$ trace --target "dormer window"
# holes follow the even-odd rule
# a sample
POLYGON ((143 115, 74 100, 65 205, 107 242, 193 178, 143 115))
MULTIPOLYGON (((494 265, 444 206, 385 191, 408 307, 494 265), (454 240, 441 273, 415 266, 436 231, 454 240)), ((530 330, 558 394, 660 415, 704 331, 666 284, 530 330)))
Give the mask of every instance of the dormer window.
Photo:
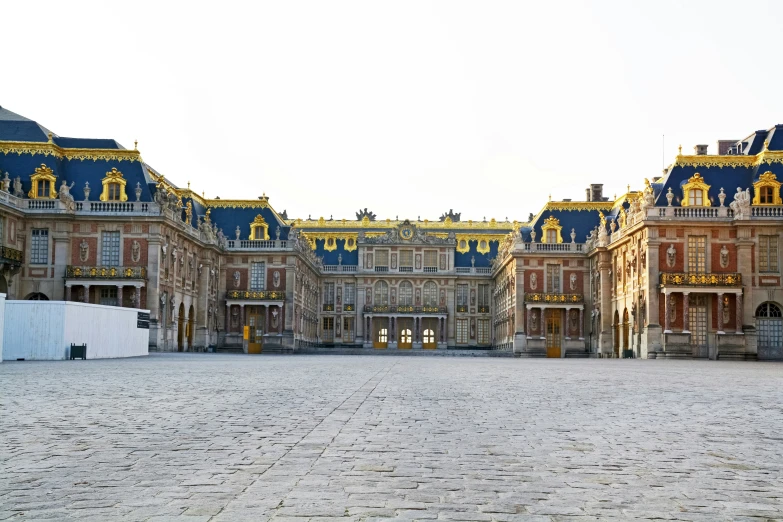
POLYGON ((122 173, 115 168, 112 168, 102 180, 102 192, 99 198, 103 202, 111 201, 124 202, 128 199, 125 191, 126 183, 122 173))
POLYGON ((760 175, 758 181, 754 183, 754 198, 752 202, 753 205, 782 205, 783 201, 781 201, 780 191, 781 183, 777 181, 776 175, 769 171, 760 175))
POLYGON ((557 243, 557 231, 555 230, 551 230, 551 229, 546 231, 545 243, 551 243, 549 244, 557 243))
POLYGON ((561 233, 562 227, 558 219, 550 215, 550 217, 544 220, 544 223, 541 228, 543 233, 542 240, 543 243, 552 244, 563 243, 561 233))
POLYGON ((253 230, 254 234, 253 239, 256 240, 263 240, 264 238, 264 229, 260 227, 258 227, 253 230))
POLYGON ((706 184, 704 178, 697 172, 684 184, 682 185, 683 195, 681 206, 686 207, 710 207, 711 203, 708 196, 710 187, 711 186, 706 184))
POLYGON ((56 178, 51 168, 47 167, 44 163, 38 168, 36 168, 34 174, 31 175, 31 189, 28 193, 28 197, 32 199, 52 199, 57 197, 57 193, 55 189, 55 182, 56 178))
POLYGON ((251 240, 269 240, 268 225, 262 216, 259 213, 254 220, 254 221, 250 223, 251 234, 250 235, 251 240))
POLYGON ((121 186, 117 183, 107 183, 107 201, 120 201, 121 197, 121 186))

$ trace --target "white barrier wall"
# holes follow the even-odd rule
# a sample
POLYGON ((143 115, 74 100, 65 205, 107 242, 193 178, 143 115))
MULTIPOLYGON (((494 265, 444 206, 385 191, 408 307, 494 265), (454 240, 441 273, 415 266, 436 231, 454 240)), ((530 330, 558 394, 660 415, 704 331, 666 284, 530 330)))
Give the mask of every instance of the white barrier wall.
POLYGON ((13 301, 5 301, 4 326, 2 343, 2 358, 7 361, 22 358, 26 360, 58 360, 69 359, 70 344, 87 344, 87 359, 130 357, 148 355, 149 329, 138 327, 139 312, 148 314, 147 310, 61 301, 13 301))
MULTIPOLYGON (((3 332, 4 316, 5 304, 6 294, 0 293, 0 332, 3 332)), ((0 335, 0 362, 4 361, 3 360, 3 335, 0 335)))

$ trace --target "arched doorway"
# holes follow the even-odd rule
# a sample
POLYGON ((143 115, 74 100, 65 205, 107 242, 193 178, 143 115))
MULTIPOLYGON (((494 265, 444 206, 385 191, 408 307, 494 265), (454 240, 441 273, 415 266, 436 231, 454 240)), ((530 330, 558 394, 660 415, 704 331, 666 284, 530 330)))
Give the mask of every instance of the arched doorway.
POLYGON ((630 357, 633 355, 629 353, 631 349, 630 344, 630 328, 629 313, 626 307, 623 314, 622 331, 622 337, 623 357, 630 357))
POLYGON ((613 333, 613 345, 614 357, 618 358, 620 354, 620 320, 619 311, 616 310, 614 314, 613 333))
POLYGON ((763 360, 783 360, 783 315, 781 312, 781 307, 775 303, 769 302, 765 302, 758 307, 755 312, 757 335, 758 359, 763 360))
POLYGON ((402 327, 399 334, 398 349, 408 349, 412 348, 412 330, 406 327, 402 327))
POLYGON ((422 345, 422 349, 433 349, 437 348, 436 333, 438 319, 434 318, 424 318, 422 321, 423 326, 422 345))
POLYGON ((181 303, 178 310, 178 320, 177 341, 178 351, 184 351, 184 342, 185 310, 184 303, 181 303))
POLYGON ((29 300, 37 300, 48 301, 49 299, 45 294, 38 292, 36 292, 29 295, 24 299, 29 300))
POLYGON ((8 291, 8 286, 6 278, 4 276, 0 275, 0 293, 5 294, 7 295, 8 291))

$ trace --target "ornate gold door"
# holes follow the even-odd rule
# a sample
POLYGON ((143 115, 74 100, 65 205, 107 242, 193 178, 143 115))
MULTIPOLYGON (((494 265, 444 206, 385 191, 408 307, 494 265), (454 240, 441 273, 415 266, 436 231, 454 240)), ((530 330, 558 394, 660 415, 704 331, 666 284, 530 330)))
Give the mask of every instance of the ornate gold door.
POLYGON ((248 326, 249 330, 248 337, 248 354, 259 354, 262 352, 263 338, 263 329, 262 316, 259 314, 250 314, 248 317, 248 326))
POLYGON ((412 333, 413 323, 413 319, 398 319, 398 349, 408 349, 412 348, 413 337, 412 333))
POLYGON ((561 358, 561 315, 562 311, 559 309, 548 309, 546 312, 546 338, 547 358, 561 358))
POLYGON ((388 345, 388 318, 373 318, 374 335, 373 346, 378 349, 385 349, 388 345))

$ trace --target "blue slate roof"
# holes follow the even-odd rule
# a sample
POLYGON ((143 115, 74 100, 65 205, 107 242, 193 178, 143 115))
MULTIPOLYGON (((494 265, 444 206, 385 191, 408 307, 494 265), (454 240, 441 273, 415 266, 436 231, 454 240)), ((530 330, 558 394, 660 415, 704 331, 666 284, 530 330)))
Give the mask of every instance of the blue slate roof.
MULTIPOLYGON (((268 225, 268 231, 270 239, 275 239, 275 231, 277 226, 280 226, 281 232, 280 239, 287 239, 290 227, 277 217, 276 213, 270 207, 262 208, 218 207, 211 207, 210 217, 229 239, 235 239, 235 231, 238 225, 240 229, 240 239, 247 240, 250 236, 250 224, 259 213, 268 225)), ((200 206, 201 210, 200 215, 204 215, 207 210, 200 206)), ((197 211, 194 207, 194 222, 197 211)))
MULTIPOLYGON (((571 230, 574 229, 575 235, 575 242, 580 243, 584 243, 586 238, 594 228, 600 224, 600 220, 598 210, 556 209, 549 209, 547 204, 538 214, 531 223, 529 227, 525 227, 521 229, 522 241, 529 242, 531 238, 530 231, 534 228, 536 232, 536 242, 540 242, 543 235, 542 226, 545 220, 552 216, 559 220, 562 227, 561 234, 564 243, 570 243, 570 239, 571 230)), ((611 206, 611 202, 606 202, 607 209, 611 206)), ((604 210, 604 214, 607 215, 608 210, 604 210)))
POLYGON ((50 131, 36 122, 8 110, 0 106, 0 140, 13 141, 47 142, 50 131))

